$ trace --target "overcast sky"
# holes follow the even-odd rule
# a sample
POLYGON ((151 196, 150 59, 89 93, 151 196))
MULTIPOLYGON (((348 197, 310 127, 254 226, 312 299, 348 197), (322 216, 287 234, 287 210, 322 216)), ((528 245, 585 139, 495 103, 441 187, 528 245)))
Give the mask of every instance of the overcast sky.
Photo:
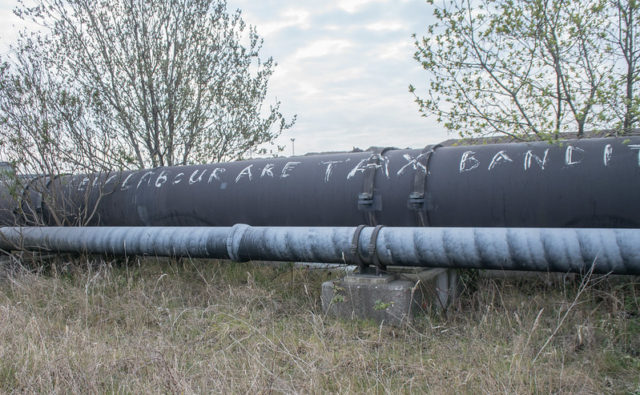
MULTIPOLYGON (((244 21, 256 27, 264 42, 262 54, 266 57, 272 56, 278 64, 270 82, 269 92, 272 101, 276 98, 282 102, 281 110, 288 118, 297 113, 297 124, 280 138, 280 144, 288 146, 284 154, 291 154, 291 138, 295 138, 295 154, 323 151, 349 150, 353 147, 365 148, 373 146, 419 147, 444 140, 449 137, 434 120, 421 117, 408 89, 410 83, 424 90, 427 75, 412 57, 414 49, 411 33, 424 34, 431 19, 431 10, 424 0, 331 0, 317 1, 283 0, 228 0, 229 10, 241 9, 244 21)), ((16 37, 16 30, 20 28, 20 21, 11 14, 17 0, 0 0, 0 53, 5 54, 9 45, 16 37)))

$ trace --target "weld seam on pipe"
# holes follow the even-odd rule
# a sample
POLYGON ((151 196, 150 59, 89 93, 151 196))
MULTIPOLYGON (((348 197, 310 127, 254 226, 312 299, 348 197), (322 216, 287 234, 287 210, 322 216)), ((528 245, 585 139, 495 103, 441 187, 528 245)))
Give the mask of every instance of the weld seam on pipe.
POLYGON ((242 240, 245 234, 250 227, 249 225, 243 224, 237 224, 232 227, 226 240, 226 244, 227 254, 230 259, 237 262, 241 262, 241 258, 239 252, 242 240))

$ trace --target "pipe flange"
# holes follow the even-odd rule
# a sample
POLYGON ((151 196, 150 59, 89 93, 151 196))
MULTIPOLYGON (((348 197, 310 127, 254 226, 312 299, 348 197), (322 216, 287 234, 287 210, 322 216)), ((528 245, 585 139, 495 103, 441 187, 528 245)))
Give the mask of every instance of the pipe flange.
POLYGON ((231 229, 227 237, 226 244, 227 252, 229 259, 236 262, 240 262, 242 261, 239 255, 240 246, 245 233, 251 226, 244 224, 235 224, 231 229))

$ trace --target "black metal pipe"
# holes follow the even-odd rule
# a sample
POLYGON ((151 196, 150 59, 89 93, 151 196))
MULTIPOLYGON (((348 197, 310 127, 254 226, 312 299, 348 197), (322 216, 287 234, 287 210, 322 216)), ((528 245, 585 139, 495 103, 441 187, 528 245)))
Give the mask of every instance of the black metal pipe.
MULTIPOLYGON (((54 180, 40 180, 43 188, 55 191, 55 199, 45 200, 29 221, 49 225, 60 223, 111 226, 230 226, 237 223, 246 223, 253 226, 354 226, 359 224, 397 226, 476 227, 559 227, 640 228, 640 137, 572 140, 553 144, 544 142, 441 147, 422 150, 389 150, 254 160, 220 164, 162 168, 120 173, 60 177, 54 180)), ((0 194, 0 209, 13 210, 18 203, 0 194)))

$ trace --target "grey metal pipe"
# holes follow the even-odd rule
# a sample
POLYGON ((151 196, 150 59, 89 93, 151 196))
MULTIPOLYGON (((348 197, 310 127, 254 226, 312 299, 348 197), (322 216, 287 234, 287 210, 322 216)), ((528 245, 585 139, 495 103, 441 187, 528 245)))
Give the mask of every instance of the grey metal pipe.
POLYGON ((20 227, 1 227, 0 232, 0 249, 5 250, 21 249, 28 250, 41 250, 59 252, 82 252, 113 255, 193 256, 198 257, 227 258, 226 251, 226 240, 232 228, 200 227, 20 227))
POLYGON ((256 260, 340 263, 351 264, 360 261, 385 265, 542 271, 561 272, 583 272, 595 264, 595 273, 640 274, 640 229, 580 229, 534 228, 380 228, 367 227, 360 229, 358 237, 354 238, 358 227, 251 227, 245 224, 228 227, 0 227, 0 250, 24 249, 63 252, 82 252, 117 255, 139 255, 182 256, 230 259, 237 261, 256 260))

